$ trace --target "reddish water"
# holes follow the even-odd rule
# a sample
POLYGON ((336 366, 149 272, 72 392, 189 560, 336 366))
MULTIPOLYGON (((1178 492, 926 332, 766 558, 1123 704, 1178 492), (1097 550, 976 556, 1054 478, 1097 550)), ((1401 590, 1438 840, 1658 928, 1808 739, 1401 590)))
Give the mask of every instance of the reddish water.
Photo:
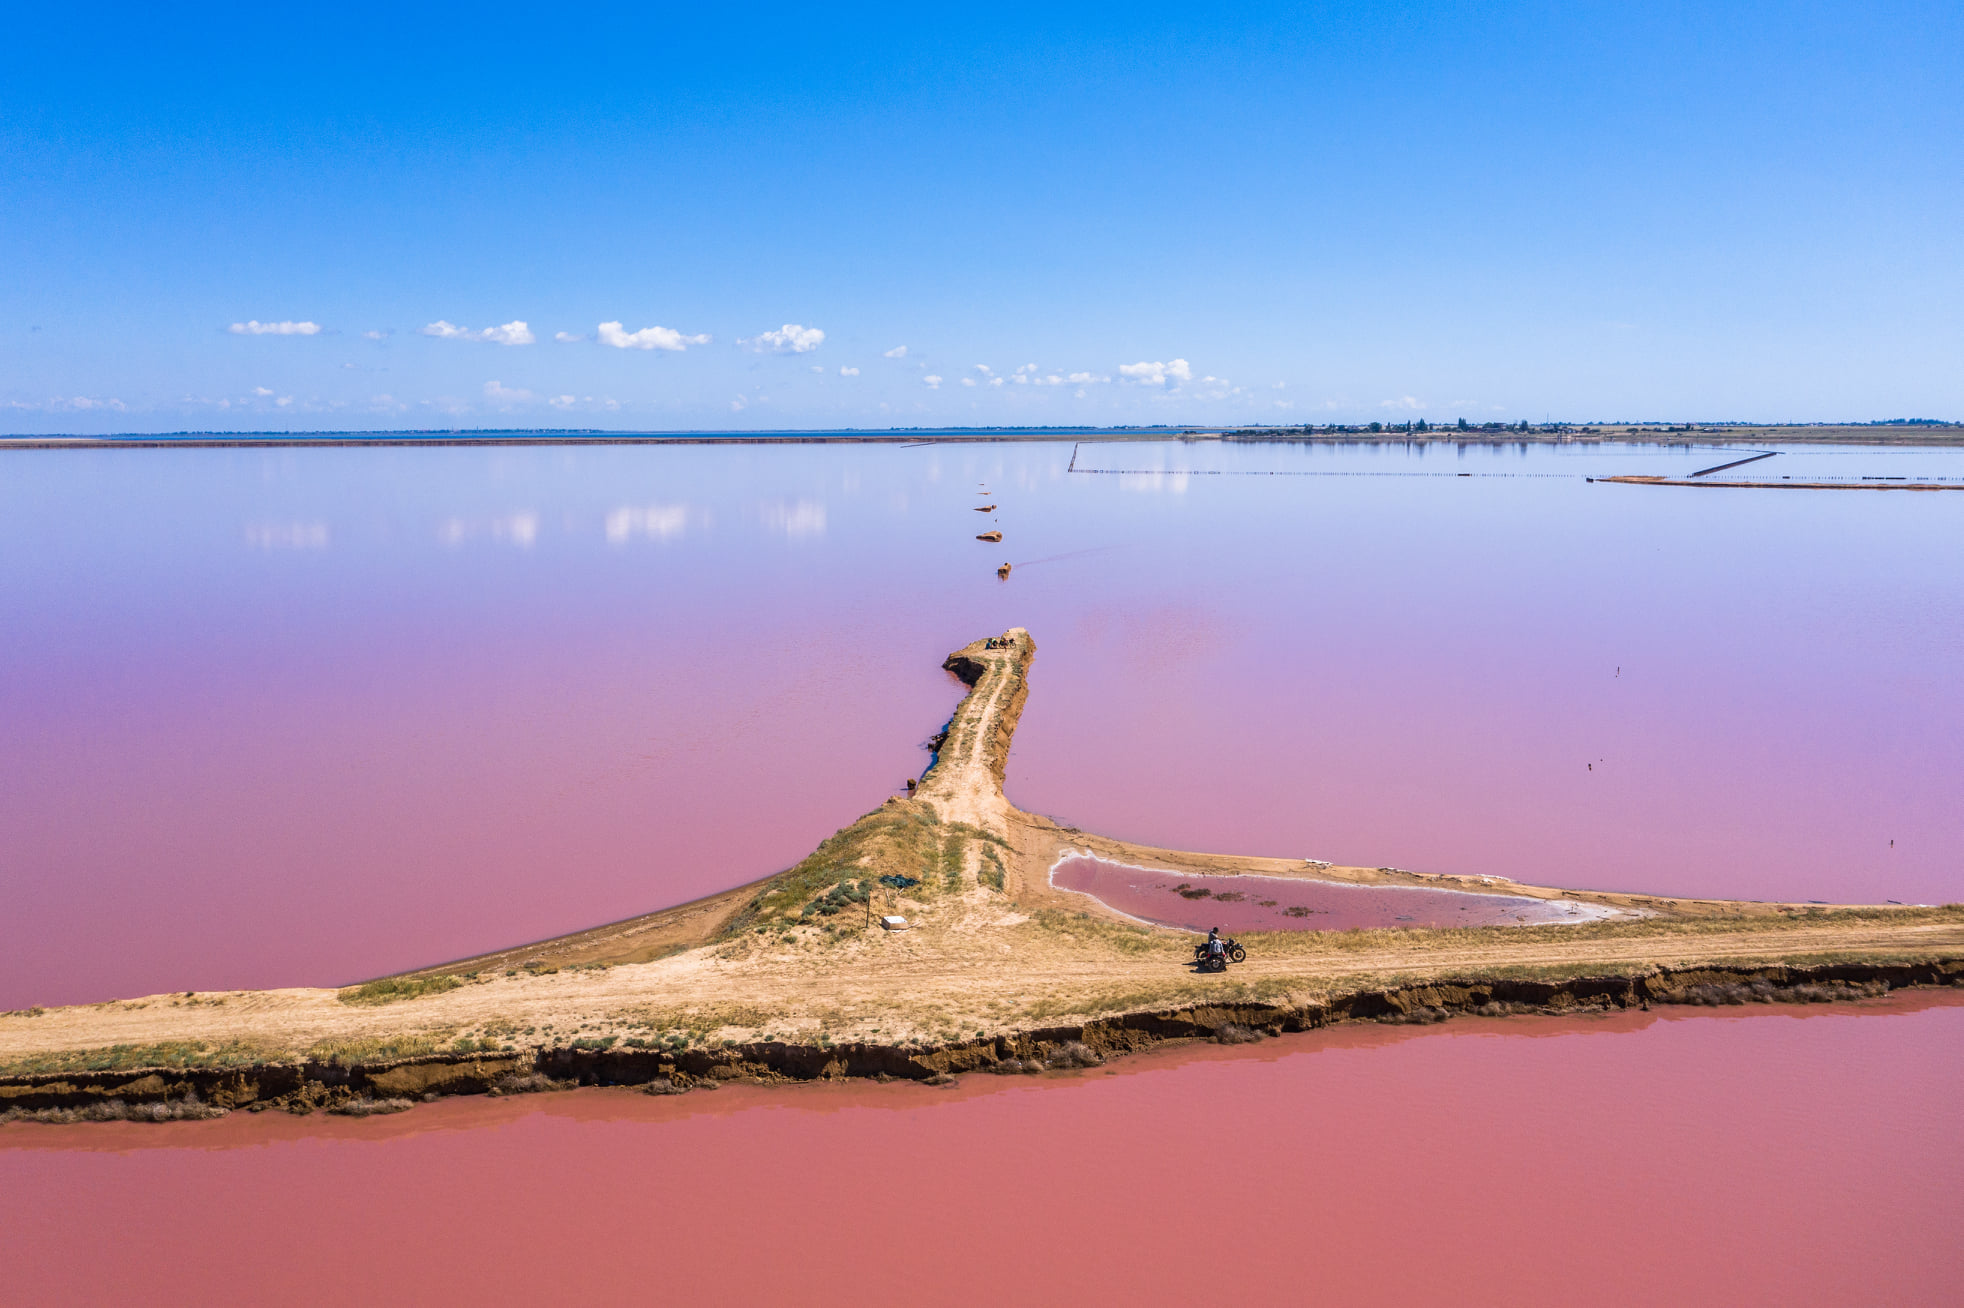
POLYGON ((1087 828, 1148 843, 1667 893, 1826 900, 1964 900, 1964 695, 1964 590, 1954 583, 1964 497, 1669 491, 1587 484, 1578 473, 1705 467, 1710 452, 1347 450, 1086 446, 1098 467, 1213 466, 1393 476, 1075 475, 1069 444, 916 448, 202 451, 6 454, 0 513, 0 1009, 190 988, 337 983, 619 918, 782 868, 922 767, 919 747, 960 693, 937 661, 978 634, 1026 624, 1041 645, 1008 783, 1015 800, 1087 828), (976 544, 972 493, 986 480, 1005 544, 976 544))
POLYGON ((1247 876, 1187 876, 1081 857, 1061 860, 1050 874, 1054 886, 1087 895, 1142 921, 1200 931, 1216 926, 1229 933, 1276 930, 1335 930, 1376 927, 1475 927, 1584 921, 1601 914, 1574 901, 1467 893, 1441 889, 1345 885, 1328 882, 1247 876))
POLYGON ((1236 1303, 1590 1304, 1937 1304, 1955 1302, 1964 1256, 1955 1231, 1964 1142, 1954 1089, 1964 1069, 1964 1003, 1901 999, 1854 1010, 1457 1022, 1447 1028, 1342 1030, 1230 1049, 1167 1051, 1070 1078, 968 1078, 948 1092, 908 1086, 730 1090, 666 1101, 615 1091, 437 1105, 370 1122, 244 1116, 173 1127, 0 1128, 0 1224, 7 1232, 6 1299, 24 1305, 100 1302, 241 1303, 643 1301, 857 1303, 893 1301, 1167 1303, 1232 1289, 1236 1303))

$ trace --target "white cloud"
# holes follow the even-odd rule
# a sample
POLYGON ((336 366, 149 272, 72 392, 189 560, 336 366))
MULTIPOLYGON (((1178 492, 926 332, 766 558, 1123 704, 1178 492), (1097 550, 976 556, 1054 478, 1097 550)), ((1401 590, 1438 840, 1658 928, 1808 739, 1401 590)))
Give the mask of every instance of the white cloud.
POLYGON ((329 528, 324 522, 249 523, 244 529, 245 539, 249 547, 264 550, 301 550, 325 548, 329 542, 329 528))
POLYGON ((930 388, 937 389, 944 379, 938 375, 930 374, 923 377, 923 382, 930 388))
POLYGON ((83 411, 106 409, 121 412, 127 408, 124 402, 117 398, 99 399, 84 396, 64 397, 55 396, 44 402, 20 401, 8 400, 5 407, 23 410, 37 410, 49 412, 70 411, 83 411))
POLYGON ((904 344, 895 347, 884 352, 883 357, 894 359, 903 359, 907 357, 908 351, 908 347, 904 344))
POLYGON ((602 344, 622 349, 659 350, 678 352, 690 345, 702 345, 710 343, 711 337, 705 334, 687 335, 675 329, 659 326, 650 326, 631 333, 625 331, 620 321, 600 323, 596 329, 598 341, 602 344))
POLYGON ((557 409, 568 409, 576 402, 575 397, 569 394, 563 394, 558 396, 549 397, 548 403, 557 409))
POLYGON ((394 334, 393 329, 371 329, 361 333, 365 339, 376 341, 387 339, 394 334))
POLYGON ((822 365, 810 365, 810 371, 815 374, 820 374, 824 373, 825 369, 822 365))
POLYGON ((1002 387, 1005 383, 1005 378, 999 376, 995 376, 988 379, 988 385, 992 387, 1002 387))
POLYGON ((739 343, 755 351, 779 353, 805 353, 817 349, 825 339, 824 331, 815 327, 809 328, 796 324, 788 323, 776 330, 764 332, 753 338, 741 339, 739 343))
POLYGON ((1109 376, 1101 376, 1086 372, 1070 373, 1066 380, 1074 384, 1080 384, 1107 383, 1111 380, 1109 376))
POLYGON ((483 392, 487 399, 507 403, 526 402, 535 398, 534 393, 526 389, 505 387, 500 381, 492 380, 484 383, 483 392))
POLYGON ((1410 411, 1420 410, 1427 407, 1423 401, 1410 396, 1404 396, 1398 398, 1381 401, 1379 407, 1387 409, 1410 411))
POLYGON ((843 366, 839 369, 840 376, 854 377, 860 375, 860 371, 857 367, 843 366))
POLYGON ((293 396, 282 396, 275 399, 275 404, 280 407, 288 407, 292 405, 293 401, 293 396))
POLYGON ((273 390, 262 386, 253 388, 253 395, 261 397, 270 397, 274 394, 273 390))
POLYGON ((748 407, 748 398, 741 394, 730 402, 730 408, 732 412, 739 412, 748 407))
POLYGON ((582 333, 570 333, 562 330, 554 333, 554 341, 561 343, 576 343, 589 339, 582 333))
POLYGON ((1191 380, 1191 367, 1185 359, 1175 359, 1170 361, 1146 361, 1120 366, 1118 372, 1124 380, 1140 385, 1165 386, 1169 380, 1176 382, 1191 380))
POLYGON ((968 377, 964 377, 960 379, 962 385, 968 387, 974 387, 978 384, 975 378, 968 377))
POLYGON ((446 320, 438 320, 419 329, 419 334, 440 339, 457 339, 496 343, 510 346, 532 344, 536 339, 524 320, 515 320, 509 323, 476 331, 450 323, 446 320))
POLYGON ((973 365, 974 369, 985 377, 993 375, 991 367, 985 364, 978 364, 973 365))
POLYGON ((693 519, 706 520, 706 515, 698 514, 685 505, 652 505, 644 507, 623 506, 609 512, 605 520, 605 535, 610 544, 621 545, 637 537, 659 540, 673 539, 684 534, 693 519))
POLYGON ((290 321, 264 322, 250 320, 243 322, 233 322, 227 329, 231 334, 246 335, 296 335, 309 336, 317 334, 323 329, 313 321, 290 321))
POLYGON ((780 503, 763 505, 761 509, 762 518, 767 528, 782 531, 791 539, 825 534, 827 521, 825 504, 815 501, 801 500, 790 504, 780 503))

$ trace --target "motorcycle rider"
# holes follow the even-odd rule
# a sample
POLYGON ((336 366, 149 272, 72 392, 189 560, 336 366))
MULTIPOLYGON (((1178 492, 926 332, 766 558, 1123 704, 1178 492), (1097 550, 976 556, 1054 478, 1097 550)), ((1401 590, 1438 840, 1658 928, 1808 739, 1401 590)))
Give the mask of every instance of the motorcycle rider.
POLYGON ((1210 929, 1206 943, 1206 954, 1210 961, 1223 959, 1225 954, 1225 946, 1220 937, 1220 928, 1216 926, 1210 929))

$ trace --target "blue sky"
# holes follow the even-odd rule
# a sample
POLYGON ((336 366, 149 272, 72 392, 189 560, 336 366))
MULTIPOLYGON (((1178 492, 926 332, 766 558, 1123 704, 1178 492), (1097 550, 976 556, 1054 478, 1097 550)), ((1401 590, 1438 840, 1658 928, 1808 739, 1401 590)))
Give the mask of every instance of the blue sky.
POLYGON ((1964 7, 1953 4, 1049 6, 927 11, 912 7, 326 7, 36 9, 13 14, 0 114, 0 431, 485 427, 744 428, 966 424, 1610 418, 1829 420, 1964 415, 1964 7))

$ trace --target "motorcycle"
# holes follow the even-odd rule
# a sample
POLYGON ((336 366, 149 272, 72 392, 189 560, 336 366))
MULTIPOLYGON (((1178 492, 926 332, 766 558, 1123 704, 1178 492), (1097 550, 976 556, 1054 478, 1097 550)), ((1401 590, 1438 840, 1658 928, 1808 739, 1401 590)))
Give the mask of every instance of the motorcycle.
POLYGON ((1237 963, 1244 962, 1247 956, 1245 949, 1232 939, 1222 939, 1219 953, 1210 952, 1209 943, 1204 941, 1195 946, 1195 962, 1200 971, 1224 972, 1230 962, 1237 963))

